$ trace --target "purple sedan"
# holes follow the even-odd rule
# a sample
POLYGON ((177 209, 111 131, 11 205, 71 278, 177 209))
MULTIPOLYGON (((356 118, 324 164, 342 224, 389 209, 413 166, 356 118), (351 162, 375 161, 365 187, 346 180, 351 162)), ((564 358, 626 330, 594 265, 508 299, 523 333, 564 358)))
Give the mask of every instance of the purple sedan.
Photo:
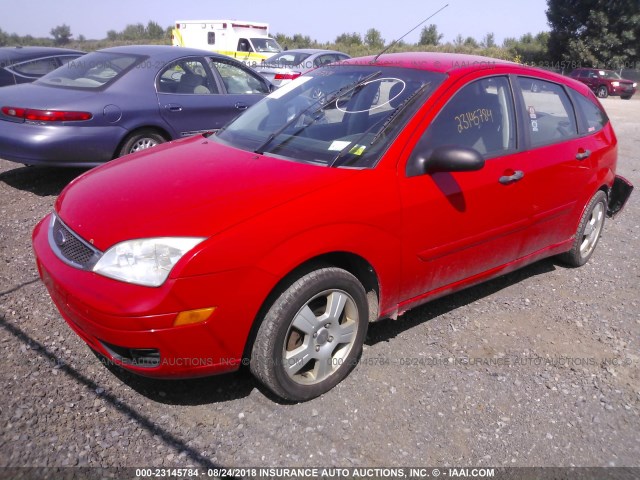
POLYGON ((246 66, 228 57, 201 50, 163 46, 127 46, 100 50, 71 61, 31 84, 11 86, 0 89, 0 158, 26 164, 43 164, 55 166, 95 166, 121 156, 179 138, 219 129, 272 90, 271 84, 246 66))

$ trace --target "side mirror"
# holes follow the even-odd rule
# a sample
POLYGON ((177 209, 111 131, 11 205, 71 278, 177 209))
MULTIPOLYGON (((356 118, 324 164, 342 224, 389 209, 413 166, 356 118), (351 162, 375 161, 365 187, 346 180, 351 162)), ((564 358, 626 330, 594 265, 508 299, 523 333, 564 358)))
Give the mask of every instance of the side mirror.
POLYGON ((408 176, 413 176, 439 172, 452 172, 475 171, 484 168, 485 161, 481 154, 473 148, 446 145, 423 151, 414 152, 410 164, 408 171, 408 176))

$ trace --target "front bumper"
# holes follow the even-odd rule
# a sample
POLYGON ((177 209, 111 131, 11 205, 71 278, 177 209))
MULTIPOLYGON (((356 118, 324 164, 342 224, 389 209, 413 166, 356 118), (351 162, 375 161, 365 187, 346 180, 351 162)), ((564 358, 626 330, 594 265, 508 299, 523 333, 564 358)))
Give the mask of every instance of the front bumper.
POLYGON ((112 159, 116 149, 126 132, 122 127, 114 126, 40 125, 7 121, 0 121, 0 157, 15 162, 31 165, 41 165, 77 167, 92 167, 107 162, 112 159))
POLYGON ((631 96, 635 94, 636 92, 636 88, 626 85, 621 85, 616 87, 611 85, 609 94, 613 96, 631 96))
POLYGON ((252 295, 253 291, 262 292, 274 280, 263 273, 241 269, 215 274, 167 280, 163 286, 157 288, 143 287, 116 281, 91 272, 80 270, 63 263, 50 248, 48 241, 48 226, 50 218, 46 217, 34 230, 33 243, 39 273, 60 313, 72 329, 93 349, 112 362, 140 375, 162 378, 182 378, 206 376, 236 370, 240 367, 247 338, 262 301, 258 295, 252 295), (173 327, 173 323, 179 312, 215 306, 214 314, 203 323, 173 327), (247 276, 256 290, 244 291, 237 285, 247 284, 247 276))

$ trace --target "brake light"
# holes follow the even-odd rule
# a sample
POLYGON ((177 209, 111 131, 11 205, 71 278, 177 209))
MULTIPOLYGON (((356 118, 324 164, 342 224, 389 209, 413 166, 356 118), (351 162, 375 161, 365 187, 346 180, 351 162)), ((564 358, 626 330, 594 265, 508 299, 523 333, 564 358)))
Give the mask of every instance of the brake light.
POLYGON ((64 111, 48 110, 28 109, 16 107, 4 106, 2 108, 2 113, 8 116, 33 121, 57 122, 62 121, 82 121, 92 119, 92 114, 88 112, 64 111))
POLYGON ((300 76, 302 74, 299 72, 294 72, 290 73, 279 73, 274 76, 275 81, 276 80, 293 80, 300 76))

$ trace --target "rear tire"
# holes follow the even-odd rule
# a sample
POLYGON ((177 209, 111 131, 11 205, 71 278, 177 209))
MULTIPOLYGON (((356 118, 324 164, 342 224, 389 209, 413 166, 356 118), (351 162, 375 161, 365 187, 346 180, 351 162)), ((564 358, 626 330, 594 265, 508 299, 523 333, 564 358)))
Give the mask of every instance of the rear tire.
POLYGON ((118 157, 144 150, 155 146, 162 143, 166 142, 166 139, 161 135, 155 131, 150 129, 143 129, 132 132, 125 140, 122 147, 118 153, 118 157))
POLYGON ((344 270, 332 266, 313 271, 297 279, 276 299, 266 314, 259 328, 251 353, 250 368, 255 377, 279 397, 291 401, 306 401, 327 392, 345 378, 356 364, 361 352, 368 324, 368 304, 365 290, 356 277, 344 270))
POLYGON ((589 260, 593 253, 601 235, 605 221, 607 209, 607 196, 603 191, 599 190, 592 198, 585 209, 577 230, 571 250, 563 254, 558 257, 562 262, 572 267, 578 267, 584 265, 589 260))

